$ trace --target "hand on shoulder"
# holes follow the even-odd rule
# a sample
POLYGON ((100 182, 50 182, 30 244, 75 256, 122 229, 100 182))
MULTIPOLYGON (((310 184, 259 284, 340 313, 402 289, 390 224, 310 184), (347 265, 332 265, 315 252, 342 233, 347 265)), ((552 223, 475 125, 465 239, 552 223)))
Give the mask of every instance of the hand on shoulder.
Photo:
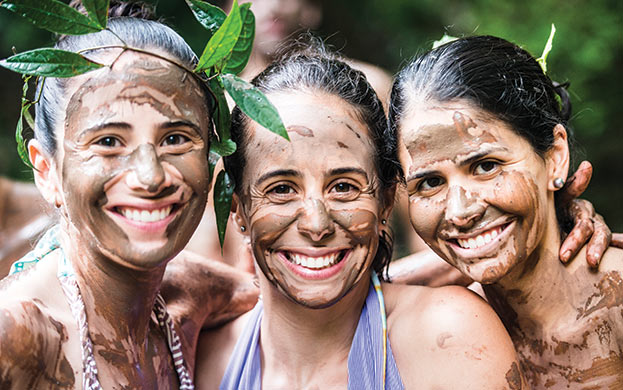
POLYGON ((414 286, 396 286, 388 292, 394 296, 387 299, 396 303, 388 317, 390 340, 402 379, 407 388, 427 388, 431 387, 473 389, 521 389, 525 385, 515 350, 509 336, 498 317, 487 303, 472 292, 462 287, 452 286, 433 288, 414 286))

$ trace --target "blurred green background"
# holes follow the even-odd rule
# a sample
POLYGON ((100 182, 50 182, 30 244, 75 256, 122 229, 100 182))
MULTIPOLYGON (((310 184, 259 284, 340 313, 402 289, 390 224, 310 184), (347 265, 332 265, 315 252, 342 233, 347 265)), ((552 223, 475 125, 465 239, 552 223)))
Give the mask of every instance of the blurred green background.
MULTIPOLYGON (((623 95, 623 0, 538 0, 516 1, 482 0, 467 1, 461 0, 440 1, 436 0, 326 0, 322 3, 324 16, 318 33, 346 55, 381 66, 393 74, 417 53, 427 49, 445 33, 455 36, 478 34, 496 35, 517 43, 538 57, 549 35, 551 23, 555 23, 557 32, 548 61, 549 76, 560 82, 569 81, 574 113, 572 122, 577 142, 575 163, 587 158, 594 166, 593 180, 584 197, 592 201, 614 231, 623 232, 623 209, 618 203, 623 201, 623 126, 618 115, 623 95)), ((22 180, 30 180, 32 175, 20 161, 15 148, 14 131, 19 112, 21 78, 16 74, 0 68, 0 174, 22 180)), ((53 36, 46 31, 37 29, 8 11, 0 9, 0 58, 12 55, 12 46, 19 52, 54 43, 53 36)), ((157 13, 182 34, 197 52, 201 53, 206 42, 205 34, 182 0, 162 0, 157 2, 157 13)))

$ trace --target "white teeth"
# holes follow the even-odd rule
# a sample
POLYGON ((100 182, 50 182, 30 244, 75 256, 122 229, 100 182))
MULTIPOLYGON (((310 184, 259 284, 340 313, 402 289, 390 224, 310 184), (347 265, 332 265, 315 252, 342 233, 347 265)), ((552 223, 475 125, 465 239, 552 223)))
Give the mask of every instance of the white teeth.
POLYGON ((502 227, 498 227, 489 231, 468 239, 457 239, 458 244, 463 248, 468 249, 475 249, 483 246, 487 244, 497 237, 501 233, 502 227))
POLYGON ((139 222, 156 222, 164 219, 170 215, 173 206, 169 206, 164 208, 150 211, 126 208, 121 208, 120 210, 123 215, 128 219, 139 222))
POLYGON ((314 269, 319 269, 334 265, 337 261, 338 257, 338 252, 326 256, 314 257, 310 257, 300 254, 290 254, 290 261, 296 264, 307 268, 314 269))

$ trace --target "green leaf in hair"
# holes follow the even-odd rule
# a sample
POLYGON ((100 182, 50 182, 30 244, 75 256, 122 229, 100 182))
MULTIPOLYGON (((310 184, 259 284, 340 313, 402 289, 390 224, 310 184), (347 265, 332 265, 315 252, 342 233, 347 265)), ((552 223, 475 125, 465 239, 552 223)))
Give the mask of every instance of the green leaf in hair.
POLYGON ((232 202, 232 198, 234 190, 234 184, 227 173, 224 171, 220 171, 218 175, 215 183, 213 196, 216 219, 220 245, 222 251, 228 221, 232 202))
POLYGON ((231 97, 242 111, 249 117, 265 128, 289 141, 289 137, 281 118, 277 110, 264 94, 254 86, 246 81, 232 74, 222 74, 221 79, 226 90, 231 97))
POLYGON ((66 78, 78 75, 103 67, 104 65, 94 62, 77 53, 57 49, 47 48, 43 48, 20 53, 0 61, 1 66, 18 73, 25 74, 48 77, 66 78))
POLYGON ((444 33, 442 37, 440 39, 433 42, 432 49, 434 49, 445 44, 453 41, 458 39, 457 37, 451 36, 446 33, 444 33))
POLYGON ((232 51, 231 55, 223 69, 224 73, 240 74, 248 62, 252 50, 255 33, 255 18, 252 12, 249 9, 252 3, 245 3, 240 6, 240 11, 242 23, 242 28, 238 39, 232 51))
POLYGON ((542 55, 538 58, 535 60, 538 62, 542 69, 545 74, 547 73, 547 57, 550 52, 552 49, 553 40, 556 32, 556 29, 554 24, 552 24, 550 34, 543 51, 542 55))
POLYGON ((240 16, 240 9, 236 0, 234 0, 231 11, 221 26, 217 31, 210 39, 205 47, 195 71, 203 71, 213 66, 231 53, 237 41, 241 31, 242 23, 240 16))
POLYGON ((219 7, 210 4, 204 1, 198 0, 186 0, 187 3, 199 23, 211 33, 210 36, 214 35, 219 28, 221 27, 227 16, 219 7))
POLYGON ((83 4, 91 20, 96 21, 101 28, 106 28, 107 24, 109 4, 109 0, 82 0, 82 4, 83 4))
POLYGON ((28 20, 36 26, 58 34, 79 35, 101 31, 104 27, 96 20, 94 20, 82 14, 75 9, 57 0, 7 0, 0 3, 0 7, 7 9, 16 13, 28 20))

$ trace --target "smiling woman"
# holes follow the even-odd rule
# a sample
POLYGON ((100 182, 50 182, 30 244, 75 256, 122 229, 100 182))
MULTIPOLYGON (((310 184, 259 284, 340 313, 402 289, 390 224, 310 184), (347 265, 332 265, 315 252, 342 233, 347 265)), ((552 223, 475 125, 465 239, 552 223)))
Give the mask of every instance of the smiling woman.
POLYGON ((565 267, 558 260, 562 232, 569 227, 565 214, 556 209, 555 198, 567 178, 570 156, 568 142, 571 111, 566 91, 547 77, 536 60, 523 49, 502 39, 489 36, 476 36, 456 40, 420 56, 399 74, 392 93, 390 123, 400 134, 400 159, 407 178, 411 222, 418 233, 435 252, 466 275, 481 283, 488 299, 504 322, 512 338, 531 386, 537 389, 562 388, 622 388, 623 378, 623 250, 612 247, 607 250, 598 269, 592 271, 584 267, 588 252, 583 248, 571 264, 565 267))
MULTIPOLYGON (((16 262, 15 271, 35 263, 23 272, 0 282, 3 297, 0 307, 0 388, 116 388, 125 386, 140 388, 193 388, 193 348, 201 321, 188 321, 182 329, 168 314, 159 291, 167 263, 183 249, 193 233, 203 213, 210 184, 208 156, 213 101, 203 82, 190 71, 198 60, 186 43, 171 29, 159 23, 133 17, 120 16, 109 19, 107 29, 96 33, 61 38, 56 48, 83 53, 92 60, 108 65, 84 75, 64 79, 48 78, 39 84, 41 96, 36 107, 35 138, 27 145, 36 183, 44 198, 59 209, 60 224, 46 234, 28 261, 16 262)), ((124 4, 109 12, 133 12, 124 4)))
POLYGON ((391 259, 391 245, 386 225, 401 172, 396 156, 396 137, 388 131, 381 102, 361 72, 354 70, 316 43, 284 56, 261 73, 253 83, 268 96, 279 111, 290 136, 290 143, 261 129, 236 109, 233 114, 232 137, 239 146, 235 154, 225 159, 225 166, 237 183, 234 202, 236 226, 249 238, 255 258, 262 298, 254 310, 218 330, 203 333, 198 346, 196 379, 200 388, 243 389, 308 388, 389 389, 416 388, 521 388, 523 380, 512 344, 499 319, 484 302, 461 287, 430 288, 411 286, 395 286, 379 282, 378 275, 391 259))

